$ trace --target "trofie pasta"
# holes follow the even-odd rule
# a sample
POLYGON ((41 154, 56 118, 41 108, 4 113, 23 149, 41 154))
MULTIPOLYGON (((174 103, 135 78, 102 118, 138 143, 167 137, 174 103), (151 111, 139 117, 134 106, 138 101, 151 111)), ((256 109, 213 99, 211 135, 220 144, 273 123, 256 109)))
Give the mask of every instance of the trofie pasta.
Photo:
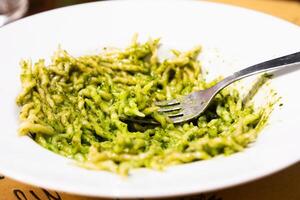
POLYGON ((157 112, 157 107, 153 105, 156 101, 176 98, 214 85, 219 79, 210 82, 206 81, 197 57, 201 50, 199 46, 187 52, 172 50, 174 57, 159 61, 157 54, 159 39, 149 39, 146 43, 140 44, 135 37, 131 45, 123 50, 108 48, 103 50, 100 54, 77 57, 73 57, 60 48, 54 55, 51 64, 46 65, 43 59, 33 64, 29 61, 21 61, 22 71, 21 75, 22 91, 17 98, 17 103, 21 108, 19 134, 28 135, 39 144, 54 152, 78 161, 79 165, 91 169, 107 170, 125 175, 133 168, 147 167, 160 170, 170 165, 208 159, 221 154, 227 155, 241 151, 250 143, 255 140, 260 130, 264 126, 269 115, 269 109, 262 107, 255 109, 251 103, 244 105, 238 91, 232 87, 227 87, 220 92, 206 111, 198 118, 193 121, 178 125, 170 124, 167 118, 157 112), (159 122, 161 126, 146 125, 125 121, 130 117, 150 117, 159 122))

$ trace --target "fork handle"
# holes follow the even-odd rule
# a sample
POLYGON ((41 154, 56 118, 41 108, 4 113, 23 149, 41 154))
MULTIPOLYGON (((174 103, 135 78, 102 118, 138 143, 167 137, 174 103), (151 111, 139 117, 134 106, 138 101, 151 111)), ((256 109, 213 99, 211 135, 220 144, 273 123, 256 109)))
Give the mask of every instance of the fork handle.
POLYGON ((227 77, 218 83, 214 86, 213 86, 217 92, 221 89, 234 82, 249 76, 264 72, 276 70, 289 66, 300 66, 300 52, 296 53, 277 58, 257 64, 241 70, 227 77))

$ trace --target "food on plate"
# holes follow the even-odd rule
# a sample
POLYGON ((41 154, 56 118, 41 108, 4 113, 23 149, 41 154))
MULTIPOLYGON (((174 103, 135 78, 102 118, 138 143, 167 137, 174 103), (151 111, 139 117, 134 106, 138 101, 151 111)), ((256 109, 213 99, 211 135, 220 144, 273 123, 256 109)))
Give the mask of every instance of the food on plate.
POLYGON ((258 133, 265 125, 270 113, 270 106, 264 106, 254 108, 253 102, 249 101, 246 106, 238 90, 232 86, 223 89, 214 99, 212 103, 206 111, 193 121, 177 125, 170 123, 167 118, 157 112, 157 107, 153 104, 156 101, 173 99, 192 92, 210 87, 216 83, 220 78, 207 82, 200 63, 197 58, 202 48, 197 47, 185 52, 172 49, 173 57, 162 60, 158 58, 159 39, 150 39, 144 43, 139 43, 135 36, 130 46, 124 49, 106 48, 99 54, 73 57, 64 50, 60 49, 53 55, 50 65, 42 59, 33 64, 29 61, 22 60, 21 65, 22 70, 21 74, 22 90, 17 98, 17 104, 21 107, 19 135, 28 135, 40 145, 56 153, 76 160, 79 165, 91 169, 106 170, 126 175, 134 168, 146 167, 159 170, 171 165, 209 159, 218 155, 227 155, 241 151, 257 138, 258 133), (125 121, 133 117, 150 117, 159 122, 159 126, 141 124, 125 121))

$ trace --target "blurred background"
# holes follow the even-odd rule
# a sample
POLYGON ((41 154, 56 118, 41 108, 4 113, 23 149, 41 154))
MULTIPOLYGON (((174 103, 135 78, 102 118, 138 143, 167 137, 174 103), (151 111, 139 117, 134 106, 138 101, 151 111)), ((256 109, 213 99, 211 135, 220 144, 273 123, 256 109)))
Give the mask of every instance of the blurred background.
MULTIPOLYGON (((61 7, 82 3, 92 2, 98 0, 0 0, 0 27, 3 25, 25 16, 27 16, 48 10, 61 7)), ((236 5, 253 9, 260 11, 277 16, 292 22, 300 25, 300 0, 207 0, 209 1, 218 2, 236 5)))
POLYGON ((77 4, 81 3, 85 3, 95 1, 97 0, 28 0, 29 2, 29 6, 28 11, 26 15, 31 15, 40 12, 48 10, 65 6, 77 4))
MULTIPOLYGON (((284 19, 296 24, 300 25, 300 0, 207 0, 209 1, 225 3, 229 4, 236 5, 252 9, 267 13, 284 19)), ((91 2, 97 0, 29 0, 29 7, 28 11, 26 15, 29 15, 43 11, 55 8, 71 5, 80 3, 84 3, 91 2)), ((12 0, 7 0, 10 1, 12 0)))
MULTIPOLYGON (((28 15, 47 10, 59 7, 81 3, 91 2, 97 0, 29 0, 29 10, 27 14, 28 15)), ((293 4, 298 3, 299 5, 298 6, 300 7, 300 0, 216 0, 214 1, 239 5, 257 8, 266 6, 271 8, 268 9, 273 9, 270 7, 277 7, 282 4, 286 4, 288 3, 293 4)), ((284 12, 284 10, 281 11, 284 12)))

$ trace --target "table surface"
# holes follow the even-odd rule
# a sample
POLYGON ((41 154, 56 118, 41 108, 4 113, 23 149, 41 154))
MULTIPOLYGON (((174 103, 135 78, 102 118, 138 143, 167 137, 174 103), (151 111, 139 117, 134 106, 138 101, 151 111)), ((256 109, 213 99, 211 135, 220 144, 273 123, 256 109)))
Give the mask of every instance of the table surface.
MULTIPOLYGON (((284 170, 267 177, 242 185, 226 189, 193 196, 178 198, 172 198, 172 200, 241 200, 300 200, 300 163, 298 163, 284 170)), ((73 195, 71 194, 62 193, 24 184, 0 175, 0 200, 82 200, 101 200, 98 198, 93 198, 73 195)), ((236 5, 253 9, 273 15, 284 19, 296 24, 300 25, 300 1, 284 0, 210 0, 215 2, 219 2, 236 5)), ((67 4, 61 4, 62 1, 46 0, 48 1, 35 0, 31 0, 30 14, 40 11, 66 5, 67 4), (57 4, 52 2, 61 2, 57 4)), ((83 0, 80 2, 86 2, 90 0, 83 0)), ((76 3, 81 1, 72 1, 76 3)))

